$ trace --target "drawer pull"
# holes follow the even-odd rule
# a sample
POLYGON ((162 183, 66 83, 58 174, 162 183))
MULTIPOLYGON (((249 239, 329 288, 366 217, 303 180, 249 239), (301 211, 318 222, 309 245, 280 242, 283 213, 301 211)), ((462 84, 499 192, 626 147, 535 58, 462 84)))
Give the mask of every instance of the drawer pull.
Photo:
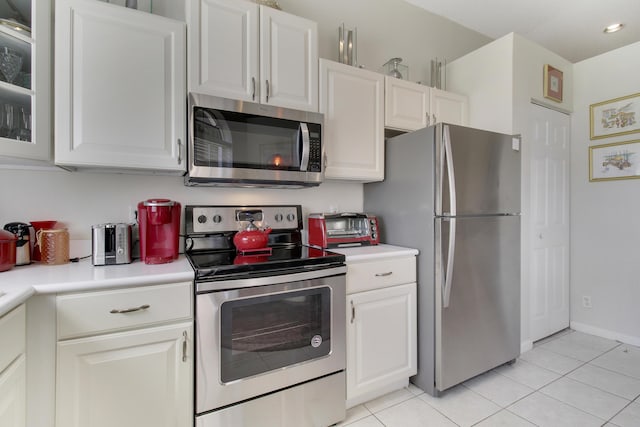
POLYGON ((138 307, 131 308, 119 310, 118 309, 114 309, 109 312, 112 314, 121 314, 134 312, 149 309, 151 305, 145 304, 138 307))
POLYGON ((377 273, 376 272, 375 277, 386 277, 391 275, 394 273, 391 271, 383 273, 377 273))

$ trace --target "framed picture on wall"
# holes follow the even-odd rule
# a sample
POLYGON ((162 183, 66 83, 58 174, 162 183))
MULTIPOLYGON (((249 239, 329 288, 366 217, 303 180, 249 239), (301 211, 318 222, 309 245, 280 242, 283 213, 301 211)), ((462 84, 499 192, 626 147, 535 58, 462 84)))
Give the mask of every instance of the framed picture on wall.
POLYGON ((589 181, 595 181, 614 180, 640 178, 640 140, 631 140, 633 141, 611 143, 609 144, 597 145, 589 147, 589 181))
POLYGON ((640 132, 640 93, 605 101, 590 105, 590 139, 597 139, 640 132))
POLYGON ((543 94, 545 98, 551 99, 557 102, 562 102, 563 98, 563 72, 553 67, 548 64, 545 64, 544 67, 543 94))

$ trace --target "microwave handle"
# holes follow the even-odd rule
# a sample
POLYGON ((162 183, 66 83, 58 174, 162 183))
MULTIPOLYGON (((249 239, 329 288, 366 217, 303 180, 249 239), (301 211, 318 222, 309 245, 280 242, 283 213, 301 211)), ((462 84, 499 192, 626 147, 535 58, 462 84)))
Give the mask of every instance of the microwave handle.
POLYGON ((300 161, 300 171, 307 171, 309 161, 310 151, 310 137, 308 127, 306 123, 300 123, 299 128, 299 137, 302 142, 302 149, 300 161))

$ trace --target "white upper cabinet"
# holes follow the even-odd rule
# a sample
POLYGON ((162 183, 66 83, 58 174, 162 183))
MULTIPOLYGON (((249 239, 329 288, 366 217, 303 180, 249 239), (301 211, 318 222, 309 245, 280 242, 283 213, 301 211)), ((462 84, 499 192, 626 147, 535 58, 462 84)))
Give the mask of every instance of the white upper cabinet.
POLYGON ((467 114, 468 106, 468 100, 466 96, 449 92, 435 88, 431 88, 430 100, 431 124, 443 122, 448 123, 462 125, 468 125, 468 120, 467 114))
POLYGON ((52 50, 51 17, 51 1, 14 1, 24 20, 30 20, 32 28, 18 26, 14 27, 0 26, 0 45, 3 52, 10 60, 1 75, 0 88, 0 164, 40 164, 51 161, 51 121, 50 117, 51 87, 51 54, 52 50))
POLYGON ((187 13, 189 26, 189 91, 203 93, 235 99, 309 111, 318 111, 318 35, 316 22, 243 0, 189 0, 187 13))
POLYGON ((159 16, 92 0, 56 0, 55 54, 55 162, 60 165, 82 167, 100 167, 182 173, 185 169, 186 103, 186 31, 184 23, 159 16))
POLYGON ((326 60, 320 58, 320 112, 324 114, 325 122, 323 139, 325 146, 325 177, 331 179, 341 179, 368 182, 384 180, 384 76, 378 73, 326 60))
POLYGON ((427 126, 429 122, 429 100, 430 88, 426 86, 388 76, 385 76, 385 127, 401 130, 416 130, 427 126))
POLYGON ((387 76, 385 76, 385 127, 398 130, 409 131, 416 130, 440 122, 444 122, 461 125, 466 125, 468 121, 467 116, 468 102, 465 96, 407 81, 387 76))

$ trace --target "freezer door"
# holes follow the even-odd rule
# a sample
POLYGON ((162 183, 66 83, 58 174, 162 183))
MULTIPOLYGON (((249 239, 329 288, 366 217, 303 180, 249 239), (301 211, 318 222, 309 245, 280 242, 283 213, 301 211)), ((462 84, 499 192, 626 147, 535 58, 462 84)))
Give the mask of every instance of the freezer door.
POLYGON ((519 140, 514 140, 512 136, 449 124, 439 124, 436 128, 436 151, 435 155, 436 165, 436 199, 435 203, 436 215, 479 215, 520 212, 520 161, 519 140), (455 193, 455 198, 450 197, 455 193))
POLYGON ((520 348, 520 216, 487 216, 481 217, 435 218, 435 264, 435 325, 436 329, 435 376, 436 389, 442 391, 475 376, 518 357, 520 348), (444 288, 446 282, 450 283, 448 291, 444 288), (453 245, 453 251, 448 250, 453 245))

